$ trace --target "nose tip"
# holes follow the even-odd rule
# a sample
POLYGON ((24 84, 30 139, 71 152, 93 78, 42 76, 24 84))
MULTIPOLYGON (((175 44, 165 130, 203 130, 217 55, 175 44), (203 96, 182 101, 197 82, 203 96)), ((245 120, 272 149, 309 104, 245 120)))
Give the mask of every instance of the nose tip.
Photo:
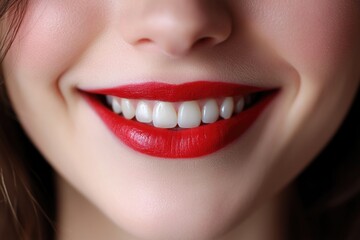
POLYGON ((180 57, 188 54, 193 51, 198 49, 211 48, 227 40, 231 33, 231 21, 230 16, 225 7, 211 6, 204 1, 198 0, 168 0, 161 2, 162 6, 155 7, 154 4, 148 7, 144 7, 140 14, 133 13, 137 17, 132 17, 130 23, 128 23, 128 29, 123 32, 124 37, 127 42, 137 48, 149 48, 153 50, 172 57, 180 57))

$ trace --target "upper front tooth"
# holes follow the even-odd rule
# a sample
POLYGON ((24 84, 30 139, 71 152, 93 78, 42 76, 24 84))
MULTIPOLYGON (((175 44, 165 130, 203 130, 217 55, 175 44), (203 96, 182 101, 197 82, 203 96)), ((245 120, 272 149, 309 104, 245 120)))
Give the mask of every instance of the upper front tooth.
POLYGON ((121 100, 115 97, 113 97, 111 98, 112 102, 111 104, 113 112, 117 113, 115 114, 120 114, 122 111, 121 104, 121 100))
POLYGON ((139 101, 137 105, 136 112, 136 117, 137 121, 145 123, 151 123, 152 121, 152 110, 150 106, 151 105, 144 101, 139 101))
POLYGON ((168 102, 157 102, 154 107, 153 112, 153 124, 155 127, 164 128, 172 128, 176 127, 177 123, 177 115, 175 110, 172 104, 168 102))
POLYGON ((218 120, 219 114, 219 108, 217 104, 216 100, 212 99, 208 100, 207 100, 202 109, 202 122, 205 123, 213 123, 218 120))
POLYGON ((225 119, 229 119, 232 115, 233 114, 234 106, 233 98, 232 97, 228 97, 223 100, 223 101, 220 108, 220 116, 225 119))
POLYGON ((243 111, 245 105, 245 101, 243 97, 239 99, 236 104, 235 111, 237 113, 239 113, 243 111))
POLYGON ((183 102, 180 106, 178 112, 178 123, 179 127, 184 128, 190 128, 199 126, 201 122, 201 113, 200 108, 197 102, 195 101, 190 101, 186 102, 183 102))
POLYGON ((123 114, 123 115, 126 119, 130 119, 134 118, 135 114, 135 109, 133 104, 131 100, 127 99, 122 99, 121 102, 121 106, 123 114))

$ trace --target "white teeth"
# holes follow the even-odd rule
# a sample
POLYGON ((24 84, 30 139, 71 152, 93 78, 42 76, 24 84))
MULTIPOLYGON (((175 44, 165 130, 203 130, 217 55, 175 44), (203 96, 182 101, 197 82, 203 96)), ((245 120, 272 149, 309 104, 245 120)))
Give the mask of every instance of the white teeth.
POLYGON ((151 123, 152 121, 152 109, 150 106, 150 104, 144 101, 139 101, 137 105, 136 112, 136 120, 140 122, 147 123, 151 123))
POLYGON ((235 113, 239 113, 242 112, 245 106, 245 102, 244 98, 241 98, 237 101, 235 109, 235 113))
POLYGON ((199 105, 196 101, 190 101, 186 102, 183 102, 180 106, 178 112, 178 123, 179 127, 184 128, 190 128, 197 127, 200 125, 201 121, 201 113, 199 105))
POLYGON ((234 102, 232 97, 228 97, 223 100, 223 101, 220 108, 220 116, 225 119, 229 119, 232 116, 234 108, 234 102))
POLYGON ((115 97, 111 98, 111 104, 113 112, 117 113, 115 114, 120 114, 122 111, 120 100, 121 102, 121 100, 115 97))
POLYGON ((162 128, 172 128, 176 127, 177 123, 177 115, 172 103, 166 102, 157 102, 154 107, 153 112, 153 124, 155 127, 162 128))
POLYGON ((181 128, 192 128, 200 126, 201 122, 205 124, 213 123, 219 120, 219 117, 226 119, 231 118, 234 113, 239 114, 251 103, 250 96, 240 97, 236 97, 236 102, 232 96, 224 98, 219 107, 219 99, 211 99, 196 101, 188 101, 176 103, 159 101, 122 99, 114 96, 106 96, 106 101, 114 113, 123 115, 127 119, 132 119, 135 117, 138 122, 145 123, 152 123, 154 127, 163 128, 173 128, 178 125, 181 128), (176 110, 177 106, 179 106, 177 112, 176 110))
POLYGON ((122 99, 121 102, 121 106, 123 114, 126 119, 130 119, 134 118, 135 114, 135 109, 133 104, 131 100, 126 99, 122 99))
POLYGON ((205 123, 213 123, 218 120, 219 116, 219 108, 217 104, 216 100, 212 99, 208 100, 207 100, 202 109, 202 122, 205 123))

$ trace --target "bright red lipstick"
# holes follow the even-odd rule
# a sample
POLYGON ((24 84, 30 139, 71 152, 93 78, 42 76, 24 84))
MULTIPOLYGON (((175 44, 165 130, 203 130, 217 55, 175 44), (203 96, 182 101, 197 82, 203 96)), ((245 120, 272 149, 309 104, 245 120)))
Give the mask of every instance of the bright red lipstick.
POLYGON ((193 158, 203 156, 214 152, 224 147, 239 137, 247 130, 276 95, 276 90, 267 95, 252 107, 227 120, 220 120, 214 123, 188 129, 164 129, 158 128, 132 120, 128 120, 121 116, 115 114, 105 106, 94 96, 86 93, 104 94, 131 99, 143 99, 167 101, 175 102, 180 101, 231 96, 245 95, 250 93, 270 90, 260 88, 229 83, 211 82, 207 82, 201 81, 175 85, 160 83, 133 84, 110 89, 90 90, 83 91, 85 97, 91 106, 110 130, 119 139, 128 146, 139 152, 153 156, 165 158, 193 158))
POLYGON ((245 95, 254 92, 269 90, 257 87, 241 85, 232 83, 211 82, 205 81, 198 81, 194 82, 190 82, 176 85, 156 82, 149 82, 141 84, 130 84, 114 88, 110 88, 93 90, 87 90, 87 92, 98 94, 109 95, 130 99, 137 99, 158 100, 172 102, 194 100, 210 98, 217 98, 221 97, 245 95))

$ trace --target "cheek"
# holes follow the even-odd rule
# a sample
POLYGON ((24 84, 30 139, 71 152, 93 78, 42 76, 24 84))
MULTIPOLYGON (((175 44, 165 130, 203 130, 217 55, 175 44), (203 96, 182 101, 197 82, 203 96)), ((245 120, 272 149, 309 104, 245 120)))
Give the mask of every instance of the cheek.
POLYGON ((359 35, 360 27, 360 5, 354 1, 319 0, 315 2, 309 0, 285 3, 281 0, 279 4, 273 4, 274 1, 268 0, 255 5, 255 14, 252 15, 254 27, 258 32, 258 36, 265 39, 278 55, 279 55, 291 64, 300 74, 312 79, 330 79, 339 71, 344 71, 359 55, 358 43, 360 39, 359 35), (268 10, 273 8, 273 12, 268 10))
POLYGON ((103 29, 103 19, 102 14, 105 8, 95 1, 83 1, 85 0, 73 1, 66 0, 60 1, 45 1, 35 0, 29 2, 25 17, 23 21, 17 36, 5 60, 6 68, 10 69, 16 66, 16 72, 27 78, 41 79, 45 77, 55 79, 71 64, 95 37, 97 33, 103 29))

